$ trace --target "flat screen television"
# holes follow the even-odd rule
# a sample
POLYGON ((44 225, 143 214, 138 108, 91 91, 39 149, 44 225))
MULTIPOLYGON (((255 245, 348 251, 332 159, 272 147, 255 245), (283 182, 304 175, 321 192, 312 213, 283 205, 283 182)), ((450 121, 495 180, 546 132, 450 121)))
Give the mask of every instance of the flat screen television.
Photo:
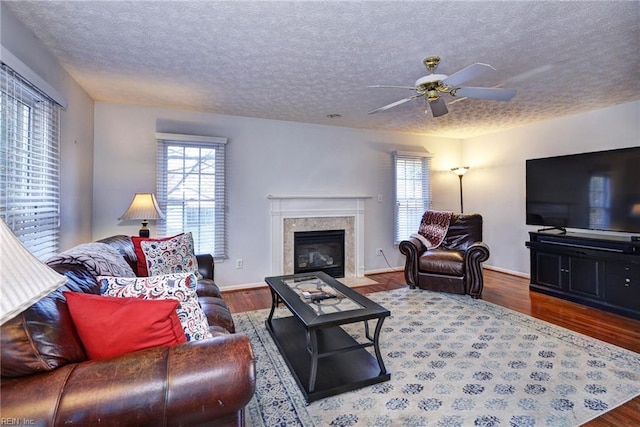
POLYGON ((620 149, 526 160, 526 224, 562 230, 569 228, 636 233, 640 233, 640 147, 620 149))

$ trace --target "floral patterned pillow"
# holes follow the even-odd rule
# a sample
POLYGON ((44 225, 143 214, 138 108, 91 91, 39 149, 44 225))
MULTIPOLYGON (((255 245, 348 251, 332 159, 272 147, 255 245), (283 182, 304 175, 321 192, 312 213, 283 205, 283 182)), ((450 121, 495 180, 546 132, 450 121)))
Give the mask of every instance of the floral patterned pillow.
POLYGON ((193 273, 181 273, 179 274, 159 275, 155 276, 131 278, 99 276, 98 279, 101 285, 101 294, 114 297, 131 297, 147 299, 175 299, 180 303, 176 310, 184 331, 187 341, 195 341, 212 337, 206 316, 198 300, 196 292, 197 279, 193 273))
POLYGON ((166 240, 146 240, 140 241, 140 246, 145 257, 149 277, 150 276, 177 273, 190 272, 194 273, 198 278, 202 278, 198 271, 198 265, 194 250, 193 238, 191 232, 183 233, 166 240))

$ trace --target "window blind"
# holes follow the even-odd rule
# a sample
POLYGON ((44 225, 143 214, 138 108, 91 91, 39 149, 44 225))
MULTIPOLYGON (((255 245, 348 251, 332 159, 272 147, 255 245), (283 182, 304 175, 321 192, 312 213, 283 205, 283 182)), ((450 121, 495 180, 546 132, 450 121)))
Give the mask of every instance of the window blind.
POLYGON ((55 254, 59 246, 60 197, 59 178, 59 108, 55 102, 37 89, 3 63, 0 69, 0 109, 1 113, 0 128, 1 143, 0 154, 0 215, 12 231, 33 254, 40 259, 45 259, 55 254))
POLYGON ((158 222, 158 230, 163 235, 169 236, 184 232, 192 232, 196 253, 209 253, 219 260, 227 258, 226 194, 225 187, 225 153, 226 139, 222 138, 158 133, 156 137, 158 142, 158 154, 157 201, 166 218, 158 222))
POLYGON ((418 230, 423 213, 430 208, 431 202, 430 159, 430 153, 410 153, 394 152, 393 156, 395 176, 395 243, 397 244, 418 230))

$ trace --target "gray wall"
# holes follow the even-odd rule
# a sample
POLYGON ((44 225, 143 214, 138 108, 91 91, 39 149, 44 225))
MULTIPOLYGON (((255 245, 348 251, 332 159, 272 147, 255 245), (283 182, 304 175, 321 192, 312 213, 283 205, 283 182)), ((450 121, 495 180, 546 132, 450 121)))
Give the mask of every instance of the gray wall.
POLYGON ((228 137, 229 249, 230 260, 217 265, 216 278, 222 287, 259 283, 270 273, 270 216, 267 195, 309 195, 328 194, 373 196, 366 205, 365 271, 374 272, 388 268, 383 258, 375 255, 375 248, 382 247, 392 266, 401 268, 404 259, 393 244, 393 183, 390 152, 396 149, 426 149, 434 155, 433 196, 435 209, 459 211, 458 178, 448 169, 461 164, 472 167, 463 179, 465 212, 480 212, 485 218, 484 236, 492 251, 487 265, 502 271, 523 275, 529 274, 529 254, 524 244, 532 227, 525 226, 525 159, 633 146, 640 141, 638 122, 640 102, 626 104, 464 140, 370 131, 183 111, 100 103, 96 103, 94 186, 94 239, 117 233, 136 234, 139 224, 121 224, 116 220, 126 208, 134 191, 155 191, 155 131, 228 137), (244 269, 236 270, 234 259, 244 259, 244 269), (382 194, 383 203, 377 203, 377 194, 382 194))
POLYGON ((92 233, 91 213, 93 189, 93 115, 94 102, 60 65, 42 44, 15 17, 4 5, 0 4, 1 33, 0 40, 3 46, 35 72, 68 100, 68 107, 62 111, 60 124, 61 176, 61 249, 65 249, 91 239, 92 233))
POLYGON ((229 244, 229 260, 216 266, 216 281, 223 287, 261 282, 271 271, 270 242, 271 213, 268 195, 346 195, 371 196, 365 207, 365 270, 369 272, 387 269, 384 258, 375 255, 375 248, 381 247, 394 267, 402 264, 402 256, 393 244, 393 179, 391 152, 396 149, 427 150, 433 154, 434 179, 433 183, 434 209, 458 210, 457 178, 449 169, 459 164, 462 144, 460 140, 371 131, 175 110, 102 103, 97 103, 95 110, 95 141, 93 227, 95 239, 118 233, 136 234, 140 224, 133 222, 120 223, 117 219, 126 209, 134 192, 156 191, 156 131, 225 137, 229 139, 227 148, 229 244), (235 259, 244 259, 244 269, 235 268, 235 259), (377 194, 382 195, 382 203, 377 202, 377 194))
POLYGON ((525 226, 525 163, 527 159, 628 147, 640 146, 640 102, 633 102, 612 107, 557 119, 510 130, 465 140, 463 144, 463 163, 472 167, 464 178, 465 192, 465 209, 481 212, 484 216, 484 239, 492 249, 488 264, 510 272, 529 274, 529 254, 524 244, 528 237, 528 232, 541 228, 525 226))

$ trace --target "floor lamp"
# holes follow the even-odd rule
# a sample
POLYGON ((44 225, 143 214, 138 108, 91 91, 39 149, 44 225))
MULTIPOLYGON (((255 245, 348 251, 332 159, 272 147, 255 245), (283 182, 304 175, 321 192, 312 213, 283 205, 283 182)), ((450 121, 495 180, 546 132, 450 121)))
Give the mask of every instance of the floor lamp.
POLYGON ((459 177, 460 195, 461 214, 462 213, 464 212, 463 207, 463 195, 462 180, 465 173, 469 170, 468 166, 464 167, 458 167, 450 169, 459 177))

